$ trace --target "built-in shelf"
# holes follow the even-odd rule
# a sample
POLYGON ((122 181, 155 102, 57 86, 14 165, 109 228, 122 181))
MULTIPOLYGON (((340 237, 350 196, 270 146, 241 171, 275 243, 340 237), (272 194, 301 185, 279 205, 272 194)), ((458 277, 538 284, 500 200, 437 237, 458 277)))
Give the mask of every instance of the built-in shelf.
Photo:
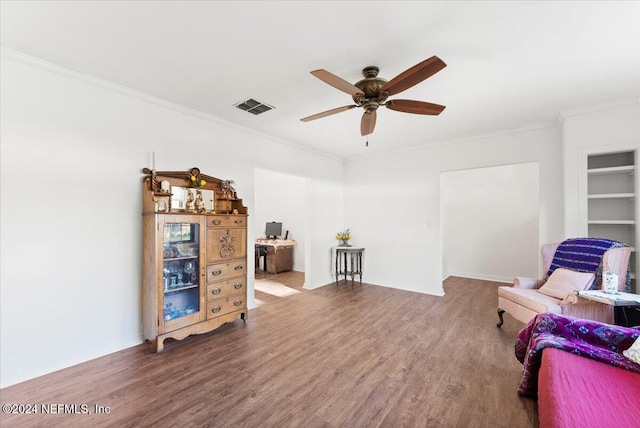
POLYGON ((588 199, 625 199, 627 198, 632 199, 636 198, 634 193, 611 193, 609 194, 600 194, 588 195, 588 199))
POLYGON ((640 268, 639 252, 635 249, 640 245, 636 223, 639 209, 637 193, 639 186, 639 174, 635 173, 638 162, 638 155, 636 147, 621 151, 593 152, 587 155, 586 164, 586 200, 583 205, 586 210, 585 217, 587 221, 587 234, 591 237, 606 238, 627 243, 631 248, 631 286, 632 292, 638 292, 637 283, 637 273, 640 268))
POLYGON ((602 168, 598 168, 588 169, 587 172, 590 175, 600 175, 617 174, 621 174, 626 173, 633 174, 635 170, 635 165, 625 165, 623 166, 610 167, 602 168))

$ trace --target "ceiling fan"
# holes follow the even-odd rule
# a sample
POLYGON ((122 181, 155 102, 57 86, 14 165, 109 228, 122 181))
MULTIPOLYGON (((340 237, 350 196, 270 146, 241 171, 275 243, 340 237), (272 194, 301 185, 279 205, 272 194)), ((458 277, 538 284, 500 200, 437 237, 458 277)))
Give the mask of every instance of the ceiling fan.
POLYGON ((356 83, 352 84, 333 74, 323 69, 312 71, 311 74, 326 83, 352 96, 354 104, 336 108, 300 119, 301 121, 306 122, 318 119, 352 109, 360 106, 364 111, 361 122, 361 135, 365 136, 373 133, 376 124, 377 110, 380 106, 384 106, 392 110, 409 113, 427 115, 439 115, 446 107, 441 105, 420 101, 400 99, 392 100, 386 100, 390 96, 399 93, 423 81, 447 66, 438 56, 432 56, 405 71, 389 81, 378 77, 379 68, 375 66, 369 66, 361 70, 364 78, 356 83))

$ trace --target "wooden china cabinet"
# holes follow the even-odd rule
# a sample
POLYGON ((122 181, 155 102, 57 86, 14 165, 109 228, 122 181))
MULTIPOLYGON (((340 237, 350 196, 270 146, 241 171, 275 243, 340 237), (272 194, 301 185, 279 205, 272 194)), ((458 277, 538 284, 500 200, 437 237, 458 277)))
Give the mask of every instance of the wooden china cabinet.
POLYGON ((190 335, 208 332, 239 317, 247 320, 247 209, 237 197, 232 181, 220 179, 203 174, 196 167, 187 172, 157 171, 144 168, 143 188, 143 325, 145 342, 154 344, 157 353, 163 350, 165 340, 169 338, 180 340, 190 335))

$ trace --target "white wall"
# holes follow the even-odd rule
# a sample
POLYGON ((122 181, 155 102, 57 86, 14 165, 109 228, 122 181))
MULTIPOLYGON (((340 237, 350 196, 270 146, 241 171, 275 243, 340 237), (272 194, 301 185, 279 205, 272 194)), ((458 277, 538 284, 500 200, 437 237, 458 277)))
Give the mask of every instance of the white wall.
POLYGON ((446 172, 441 175, 441 185, 443 252, 443 276, 460 276, 506 282, 511 282, 515 275, 538 277, 539 195, 539 184, 538 163, 519 164, 446 172))
MULTIPOLYGON (((252 216, 256 167, 308 178, 307 221, 313 225, 313 234, 307 236, 314 241, 305 255, 308 289, 332 282, 328 249, 332 245, 337 224, 342 224, 343 162, 274 142, 262 136, 230 125, 167 108, 161 102, 94 79, 43 64, 37 67, 27 58, 3 55, 1 63, 1 167, 0 216, 2 233, 0 291, 0 383, 4 386, 141 343, 141 168, 149 166, 151 152, 155 150, 157 170, 185 170, 196 166, 209 175, 235 180, 237 191, 252 216)), ((253 262, 249 266, 249 305, 253 308, 253 262)), ((248 240, 252 243, 257 233, 249 221, 248 240)))
MULTIPOLYGON (((425 147, 375 158, 355 160, 347 163, 345 174, 345 224, 350 225, 359 245, 367 247, 363 281, 370 283, 437 295, 442 295, 442 229, 440 199, 440 174, 444 171, 533 162, 539 163, 540 214, 539 240, 531 242, 528 251, 538 251, 538 243, 563 238, 562 169, 561 134, 558 126, 551 124, 544 126, 471 139, 433 147, 425 147)), ((520 273, 514 268, 513 276, 520 273)))
POLYGON ((271 221, 282 222, 282 239, 284 239, 287 230, 289 233, 288 238, 296 241, 293 257, 293 270, 303 272, 305 268, 306 222, 307 208, 306 195, 307 195, 305 178, 258 169, 255 175, 255 206, 253 223, 256 237, 264 237, 266 223, 271 221))

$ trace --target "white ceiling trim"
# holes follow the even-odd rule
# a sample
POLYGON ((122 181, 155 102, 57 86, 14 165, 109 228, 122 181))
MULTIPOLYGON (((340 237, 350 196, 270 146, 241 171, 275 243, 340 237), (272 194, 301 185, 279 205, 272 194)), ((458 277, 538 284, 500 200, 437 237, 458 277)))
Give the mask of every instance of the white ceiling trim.
POLYGON ((371 159, 383 156, 387 156, 400 153, 412 152, 427 149, 445 146, 449 146, 485 140, 494 138, 498 138, 506 135, 533 131, 552 128, 558 128, 559 124, 555 121, 529 125, 521 127, 503 130, 490 133, 437 142, 433 143, 427 143, 400 149, 396 149, 385 152, 369 155, 365 155, 349 158, 350 161, 371 159))
POLYGON ((622 107, 632 106, 640 104, 640 97, 638 98, 631 98, 614 102, 572 110, 564 111, 559 114, 559 121, 563 122, 565 118, 588 114, 600 112, 608 110, 615 109, 622 107))

